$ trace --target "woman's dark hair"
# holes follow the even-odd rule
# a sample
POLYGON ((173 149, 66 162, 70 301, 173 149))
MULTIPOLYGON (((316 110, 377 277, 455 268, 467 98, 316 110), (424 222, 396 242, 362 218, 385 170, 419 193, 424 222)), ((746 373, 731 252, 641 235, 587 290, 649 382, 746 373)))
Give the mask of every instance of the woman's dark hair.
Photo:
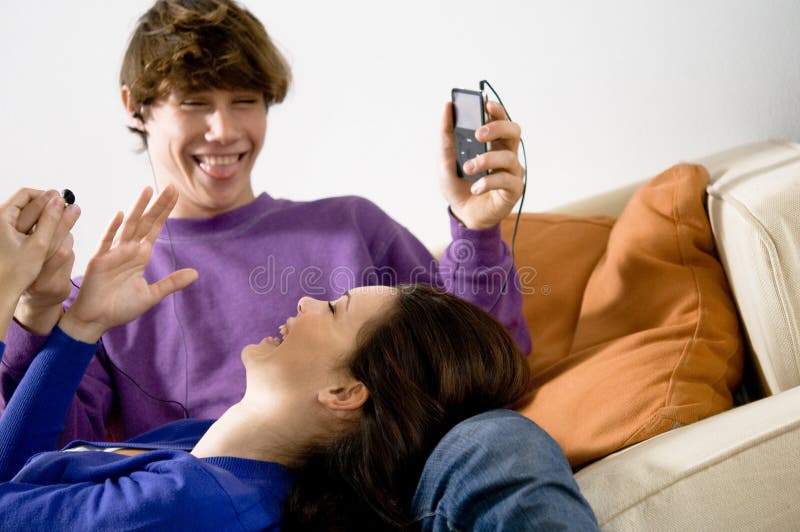
MULTIPOLYGON (((140 18, 132 35, 121 66, 120 84, 129 88, 131 106, 136 109, 150 104, 174 90, 241 89, 256 90, 263 94, 266 105, 281 102, 287 93, 291 78, 290 68, 258 19, 234 0, 159 0, 140 18)), ((144 137, 144 132, 131 128, 136 133, 144 137)))
POLYGON ((489 409, 522 406, 531 390, 532 378, 526 361, 503 326, 486 312, 456 297, 423 285, 399 287, 395 304, 388 312, 366 324, 359 333, 356 349, 348 363, 352 375, 365 384, 370 393, 357 427, 342 440, 313 454, 307 463, 297 471, 296 482, 287 504, 283 525, 286 530, 385 530, 404 529, 410 523, 410 504, 425 461, 444 434, 460 421, 489 409))

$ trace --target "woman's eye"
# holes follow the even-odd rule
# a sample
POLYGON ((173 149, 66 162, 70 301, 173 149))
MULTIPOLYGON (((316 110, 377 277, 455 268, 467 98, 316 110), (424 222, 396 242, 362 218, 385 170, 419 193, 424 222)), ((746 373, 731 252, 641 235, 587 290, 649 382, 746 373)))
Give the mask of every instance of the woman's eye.
POLYGON ((198 101, 189 100, 181 102, 181 105, 185 107, 199 107, 205 105, 204 102, 198 101))
POLYGON ((239 99, 234 102, 234 103, 239 104, 251 105, 256 103, 256 99, 252 98, 248 99, 239 99))
POLYGON ((335 314, 335 309, 334 305, 330 302, 328 302, 328 307, 330 311, 334 316, 335 314))

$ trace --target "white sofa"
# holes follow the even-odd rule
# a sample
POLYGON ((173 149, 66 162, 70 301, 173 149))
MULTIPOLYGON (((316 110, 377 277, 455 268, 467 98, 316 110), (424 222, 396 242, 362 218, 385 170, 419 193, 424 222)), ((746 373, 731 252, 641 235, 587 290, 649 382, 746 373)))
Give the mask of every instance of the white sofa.
MULTIPOLYGON (((594 510, 602 530, 726 530, 800 530, 800 281, 800 144, 777 140, 747 145, 699 160, 709 171, 708 212, 718 250, 742 319, 749 346, 743 389, 739 395, 741 406, 691 425, 681 427, 615 453, 577 472, 576 480, 594 510)), ((617 216, 639 183, 553 210, 576 215, 604 214, 617 216)))

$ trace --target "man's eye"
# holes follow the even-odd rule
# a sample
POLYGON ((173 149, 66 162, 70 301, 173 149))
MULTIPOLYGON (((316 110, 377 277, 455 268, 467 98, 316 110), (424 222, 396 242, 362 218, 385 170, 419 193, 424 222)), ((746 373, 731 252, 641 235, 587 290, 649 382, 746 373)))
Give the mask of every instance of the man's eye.
POLYGON ((235 102, 233 103, 239 104, 250 105, 255 104, 257 100, 253 98, 248 98, 250 99, 241 99, 235 100, 235 102))
POLYGON ((330 302, 328 302, 328 307, 330 311, 334 316, 335 314, 335 309, 334 305, 330 302))
POLYGON ((201 101, 187 100, 181 102, 181 105, 187 107, 199 107, 205 105, 205 103, 201 101))

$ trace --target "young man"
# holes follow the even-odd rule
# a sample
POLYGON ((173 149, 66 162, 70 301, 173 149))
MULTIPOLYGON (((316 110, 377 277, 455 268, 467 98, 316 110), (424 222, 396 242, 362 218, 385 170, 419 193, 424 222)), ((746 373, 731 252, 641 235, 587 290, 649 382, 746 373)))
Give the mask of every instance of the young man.
MULTIPOLYGON (((180 293, 170 296, 134 322, 108 330, 83 379, 67 417, 62 443, 74 439, 124 439, 182 417, 216 418, 244 392, 244 374, 238 357, 242 347, 274 333, 302 295, 334 300, 347 289, 364 284, 428 283, 445 289, 490 311, 509 329, 523 353, 531 349, 510 253, 501 239, 498 224, 521 196, 523 170, 517 158, 520 130, 494 102, 486 106, 493 120, 477 132, 478 141, 492 141, 492 151, 471 161, 464 169, 473 174, 492 169, 492 174, 474 182, 456 177, 450 104, 442 118, 442 185, 450 207, 453 242, 438 263, 415 237, 370 202, 358 197, 329 198, 310 202, 296 202, 253 194, 250 172, 264 142, 269 105, 281 102, 289 86, 290 70, 258 20, 232 0, 159 0, 138 22, 121 68, 121 98, 130 117, 129 127, 142 137, 151 159, 158 188, 174 185, 181 196, 157 241, 144 276, 151 281, 188 266, 199 271, 199 279, 180 293), (507 291, 500 294, 507 275, 507 291)), ((66 258, 55 253, 18 305, 0 372, 0 390, 6 403, 63 311, 62 302, 70 286, 66 258)))

